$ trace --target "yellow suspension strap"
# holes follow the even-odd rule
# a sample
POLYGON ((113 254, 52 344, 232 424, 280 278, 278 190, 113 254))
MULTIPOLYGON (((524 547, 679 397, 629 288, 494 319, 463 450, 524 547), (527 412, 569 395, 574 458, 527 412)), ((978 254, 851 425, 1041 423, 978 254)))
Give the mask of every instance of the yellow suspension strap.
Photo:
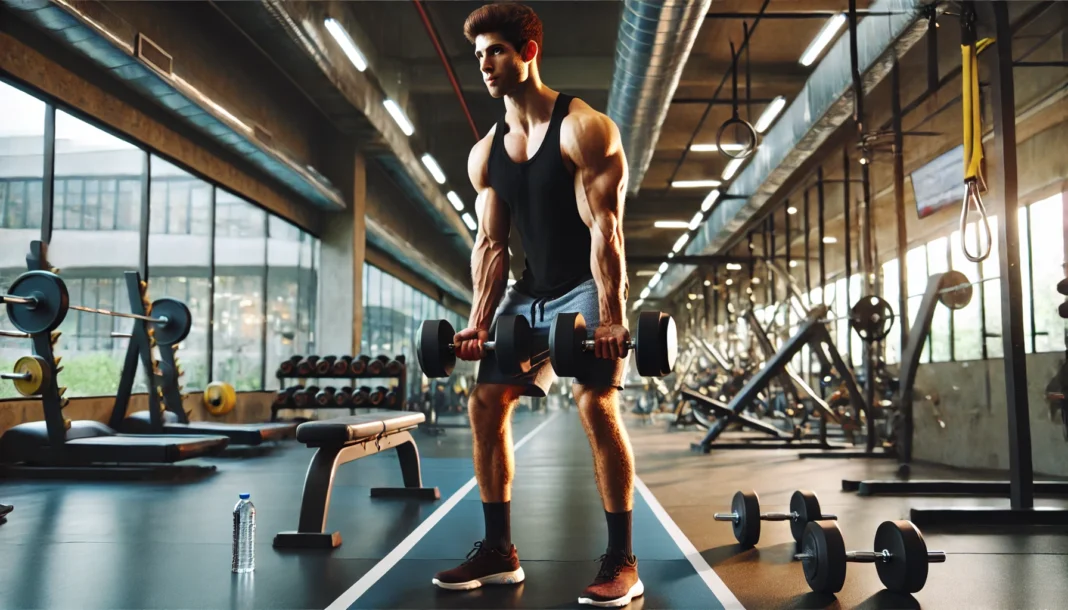
POLYGON ((987 191, 982 171, 983 149, 979 83, 978 54, 995 41, 991 37, 976 41, 975 12, 962 10, 961 21, 962 85, 964 171, 965 195, 962 204, 959 225, 962 252, 969 261, 978 263, 988 258, 992 245, 992 236, 985 207, 980 193, 987 191), (967 220, 973 208, 978 215, 977 232, 978 252, 974 254, 969 250, 966 234, 967 220))

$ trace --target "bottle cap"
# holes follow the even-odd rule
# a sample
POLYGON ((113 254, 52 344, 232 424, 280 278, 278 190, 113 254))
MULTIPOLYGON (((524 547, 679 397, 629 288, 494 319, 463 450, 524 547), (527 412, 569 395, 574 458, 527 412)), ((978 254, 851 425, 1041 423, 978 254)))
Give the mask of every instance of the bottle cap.
POLYGON ((248 493, 240 493, 239 495, 240 499, 246 500, 250 498, 250 494, 248 493))

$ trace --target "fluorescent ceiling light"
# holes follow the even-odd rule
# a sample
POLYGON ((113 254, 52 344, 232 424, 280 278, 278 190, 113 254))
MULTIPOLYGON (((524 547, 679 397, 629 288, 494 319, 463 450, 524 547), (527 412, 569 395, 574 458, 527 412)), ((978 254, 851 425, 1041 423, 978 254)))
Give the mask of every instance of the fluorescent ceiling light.
POLYGON ((674 257, 675 256, 675 252, 670 252, 669 254, 668 252, 667 258, 670 259, 674 257))
POLYGON ((722 175, 723 180, 730 180, 735 174, 744 162, 744 159, 738 158, 740 159, 734 159, 728 163, 722 175))
POLYGON ((449 191, 446 196, 447 198, 452 204, 456 211, 462 212, 464 208, 464 204, 457 194, 453 191, 449 191))
POLYGON ((636 272, 636 276, 650 276, 654 275, 657 271, 645 270, 640 270, 636 272))
POLYGON ((660 221, 654 221, 654 228, 675 229, 683 229, 687 228, 688 224, 686 221, 670 220, 664 220, 660 221))
POLYGON ((709 280, 705 280, 704 282, 704 286, 711 286, 711 281, 709 280))
POLYGON ((787 208, 787 212, 789 215, 793 215, 797 213, 797 208, 793 206, 791 206, 787 208))
POLYGON ((784 108, 786 103, 785 97, 780 95, 773 100, 765 109, 758 119, 754 127, 758 133, 763 133, 768 129, 784 108))
POLYGON ((709 193, 703 201, 701 207, 701 212, 707 212, 713 205, 720 195, 720 191, 718 189, 714 189, 709 193))
POLYGON ((824 244, 832 244, 837 243, 837 237, 827 236, 822 239, 824 244))
POLYGON ((363 72, 367 67, 367 63, 365 58, 349 35, 340 24, 334 18, 327 18, 324 23, 326 28, 358 71, 363 72))
POLYGON ((648 297, 651 291, 650 287, 645 287, 640 294, 640 299, 645 300, 643 299, 648 298, 648 297))
POLYGON ((428 153, 421 156, 421 159, 423 164, 439 184, 445 184, 446 178, 442 170, 434 158, 428 153))
POLYGON ((741 270, 742 268, 741 264, 735 263, 729 263, 725 266, 727 270, 741 270))
POLYGON ((840 13, 827 20, 827 21, 802 55, 799 61, 804 66, 810 66, 821 54, 834 38, 842 27, 846 22, 846 16, 840 13))
POLYGON ((640 308, 644 301, 644 300, 645 299, 641 298, 635 302, 632 308, 632 310, 636 310, 640 308))
POLYGON ((725 285, 729 286, 733 284, 733 279, 729 278, 725 280, 725 285))
POLYGON ((462 216, 463 221, 470 230, 474 231, 477 227, 476 223, 469 213, 464 213, 462 216))
POLYGON ((795 260, 791 260, 789 264, 790 269, 791 268, 794 268, 798 266, 798 262, 795 260))
POLYGON ((680 251, 685 245, 689 239, 690 235, 687 233, 679 237, 679 238, 675 243, 673 247, 672 252, 676 253, 680 251))
POLYGON ((414 128, 395 101, 388 99, 383 102, 383 104, 389 113, 405 135, 410 136, 414 133, 414 128))
POLYGON ((718 180, 708 179, 702 180, 677 180, 672 182, 671 186, 675 188, 698 188, 717 187, 722 183, 718 180))
MULTIPOLYGON (((692 152, 717 152, 721 150, 721 147, 714 143, 709 143, 707 144, 695 144, 691 145, 690 150, 692 152)), ((722 150, 725 152, 741 152, 745 150, 745 145, 738 143, 730 143, 722 145, 722 150)))
POLYGON ((667 270, 668 266, 667 262, 662 262, 658 269, 658 273, 663 273, 667 270))
POLYGON ((658 284, 662 277, 661 273, 658 273, 652 277, 648 285, 648 288, 654 288, 658 284))
POLYGON ((692 231, 698 227, 703 219, 703 213, 699 211, 694 216, 691 220, 687 228, 692 231))

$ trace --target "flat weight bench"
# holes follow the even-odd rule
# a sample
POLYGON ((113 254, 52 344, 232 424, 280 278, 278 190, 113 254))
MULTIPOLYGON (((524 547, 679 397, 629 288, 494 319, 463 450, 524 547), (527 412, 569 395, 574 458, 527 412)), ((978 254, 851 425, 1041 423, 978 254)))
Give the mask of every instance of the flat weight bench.
POLYGON ((404 484, 403 488, 371 488, 371 498, 403 497, 424 500, 439 500, 440 493, 437 487, 429 488, 422 487, 420 462, 416 443, 409 431, 425 421, 425 414, 412 412, 388 412, 353 415, 329 420, 302 423, 296 430, 297 440, 309 446, 318 448, 310 463, 304 486, 298 531, 277 533, 273 542, 274 548, 336 548, 342 544, 340 532, 326 533, 327 516, 335 471, 342 464, 395 447, 400 463, 404 484))

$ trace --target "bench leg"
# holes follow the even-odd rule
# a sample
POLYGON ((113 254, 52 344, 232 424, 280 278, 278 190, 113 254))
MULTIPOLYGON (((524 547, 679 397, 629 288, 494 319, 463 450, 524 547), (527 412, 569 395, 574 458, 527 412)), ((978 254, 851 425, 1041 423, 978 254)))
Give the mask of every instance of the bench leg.
POLYGON ((282 532, 276 535, 273 542, 274 548, 336 548, 342 544, 340 532, 325 532, 334 475, 338 467, 348 462, 391 448, 398 448, 406 488, 373 488, 371 497, 394 497, 401 496, 435 500, 441 498, 437 488, 421 488, 418 455, 414 440, 406 430, 383 438, 344 447, 320 447, 313 457, 307 472, 303 493, 297 532, 282 532), (414 459, 414 472, 412 465, 414 459))
POLYGON ((438 488, 422 488, 420 460, 417 447, 414 440, 409 433, 405 432, 406 439, 402 439, 400 444, 395 447, 400 463, 404 484, 404 488, 371 488, 371 497, 380 498, 406 497, 427 500, 437 500, 441 498, 438 488))

